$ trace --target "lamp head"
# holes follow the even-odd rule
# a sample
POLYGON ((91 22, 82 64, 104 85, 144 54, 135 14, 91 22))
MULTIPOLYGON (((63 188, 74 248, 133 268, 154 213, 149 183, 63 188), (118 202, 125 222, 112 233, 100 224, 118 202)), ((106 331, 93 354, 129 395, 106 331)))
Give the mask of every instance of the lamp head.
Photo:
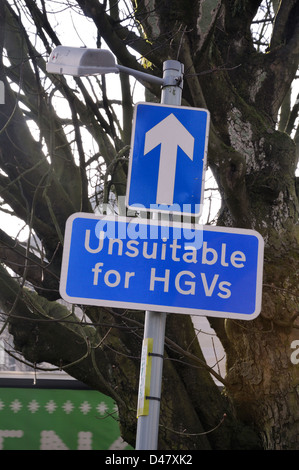
POLYGON ((51 53, 46 68, 47 72, 51 73, 78 76, 96 75, 110 73, 118 73, 119 69, 116 65, 114 57, 110 51, 101 49, 95 49, 61 46, 57 46, 51 53))

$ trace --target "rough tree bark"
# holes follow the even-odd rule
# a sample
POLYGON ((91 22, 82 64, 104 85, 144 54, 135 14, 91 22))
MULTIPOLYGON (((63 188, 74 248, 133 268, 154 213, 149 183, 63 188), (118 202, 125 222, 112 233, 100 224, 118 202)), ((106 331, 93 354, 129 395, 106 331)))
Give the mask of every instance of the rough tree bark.
MULTIPOLYGON (((298 187, 295 176, 298 159, 295 143, 288 133, 277 128, 278 113, 297 71, 299 55, 299 0, 273 2, 276 14, 271 40, 266 51, 261 53, 254 45, 251 30, 252 21, 263 2, 244 0, 133 1, 132 5, 142 35, 137 35, 120 21, 117 3, 94 0, 77 0, 76 4, 98 30, 98 46, 103 38, 123 66, 142 68, 128 48, 133 48, 144 57, 154 73, 160 76, 164 59, 179 59, 185 67, 183 100, 185 105, 208 108, 212 119, 208 159, 222 197, 222 206, 218 224, 236 227, 252 228, 261 233, 265 241, 265 261, 262 314, 255 320, 249 322, 209 319, 222 343, 227 357, 227 376, 223 379, 224 393, 220 392, 212 377, 217 375, 206 366, 190 317, 172 314, 167 320, 159 444, 159 449, 298 449, 299 422, 298 401, 299 368, 291 362, 292 341, 298 338, 298 187)), ((17 349, 31 364, 51 363, 94 388, 113 397, 118 405, 123 438, 135 446, 136 406, 142 333, 143 313, 83 307, 84 314, 90 323, 80 322, 74 313, 57 303, 64 224, 70 214, 78 210, 93 211, 88 195, 87 162, 81 147, 80 130, 84 125, 99 144, 99 151, 111 175, 110 186, 118 197, 125 192, 126 165, 119 155, 125 154, 129 139, 132 102, 126 93, 123 133, 116 133, 110 105, 92 101, 81 79, 76 84, 85 99, 81 101, 63 78, 51 77, 54 85, 69 103, 79 157, 76 164, 64 131, 65 122, 58 116, 43 86, 41 76, 45 71, 45 62, 34 48, 16 10, 6 1, 0 4, 0 47, 9 58, 10 64, 0 63, 0 79, 5 83, 6 97, 0 115, 0 196, 31 228, 43 245, 43 258, 0 230, 0 254, 2 262, 20 277, 20 283, 12 278, 5 267, 0 269, 1 302, 17 349), (48 149, 48 160, 40 143, 33 138, 26 124, 26 117, 35 120, 48 149), (17 83, 25 94, 12 91, 8 81, 17 83), (35 288, 35 293, 23 287, 26 279, 35 288), (26 112, 17 106, 18 102, 26 105, 26 112)), ((45 10, 30 0, 24 0, 24 8, 32 15, 44 48, 48 53, 59 41, 49 23, 45 10)), ((121 76, 123 93, 128 89, 128 79, 121 76)), ((150 86, 148 91, 158 98, 160 91, 150 86)))

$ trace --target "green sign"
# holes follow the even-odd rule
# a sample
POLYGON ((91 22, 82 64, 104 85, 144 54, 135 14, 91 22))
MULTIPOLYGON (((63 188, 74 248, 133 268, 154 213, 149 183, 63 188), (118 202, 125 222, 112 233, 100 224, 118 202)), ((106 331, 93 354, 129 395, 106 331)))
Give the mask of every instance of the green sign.
POLYGON ((23 388, 0 388, 0 450, 122 450, 130 448, 120 436, 117 409, 113 400, 97 391, 85 390, 23 388))

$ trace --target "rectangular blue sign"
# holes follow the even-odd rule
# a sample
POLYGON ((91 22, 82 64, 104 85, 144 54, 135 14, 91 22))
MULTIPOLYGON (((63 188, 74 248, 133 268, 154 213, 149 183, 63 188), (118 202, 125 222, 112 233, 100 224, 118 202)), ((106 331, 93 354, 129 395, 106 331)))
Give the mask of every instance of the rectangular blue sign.
POLYGON ((189 224, 168 223, 142 219, 101 216, 82 213, 76 213, 67 220, 61 276, 60 291, 62 298, 71 303, 168 312, 250 320, 260 314, 262 291, 263 249, 264 245, 262 237, 256 231, 208 226, 196 226, 189 224))
POLYGON ((132 209, 147 210, 153 212, 163 212, 201 215, 209 126, 209 112, 205 109, 149 103, 139 103, 135 106, 134 115, 127 192, 127 206, 132 209))

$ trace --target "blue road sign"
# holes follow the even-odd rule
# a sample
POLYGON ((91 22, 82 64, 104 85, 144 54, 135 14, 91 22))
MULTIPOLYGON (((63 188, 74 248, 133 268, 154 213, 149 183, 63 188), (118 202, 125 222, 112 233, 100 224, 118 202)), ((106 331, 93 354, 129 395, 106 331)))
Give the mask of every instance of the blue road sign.
POLYGON ((148 103, 140 103, 135 106, 133 125, 127 192, 127 206, 132 209, 144 209, 152 211, 197 215, 201 215, 209 126, 209 112, 204 109, 148 103))
POLYGON ((262 291, 263 249, 264 245, 262 237, 256 231, 173 223, 166 225, 153 220, 121 218, 76 213, 67 220, 62 266, 60 289, 61 296, 70 303, 105 306, 142 310, 147 310, 250 320, 260 314, 262 291))

